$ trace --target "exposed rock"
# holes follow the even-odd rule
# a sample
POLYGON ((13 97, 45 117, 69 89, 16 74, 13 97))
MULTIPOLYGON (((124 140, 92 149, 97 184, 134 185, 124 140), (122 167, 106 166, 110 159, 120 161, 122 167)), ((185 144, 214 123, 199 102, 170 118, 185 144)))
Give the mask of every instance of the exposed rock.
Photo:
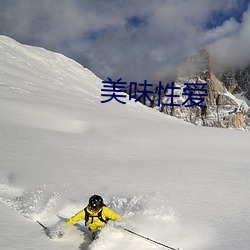
POLYGON ((225 85, 229 92, 233 94, 237 94, 239 93, 244 97, 249 100, 250 100, 250 66, 247 67, 243 69, 235 69, 227 70, 226 72, 220 73, 217 74, 218 79, 220 79, 225 85))
POLYGON ((233 94, 241 92, 246 97, 250 96, 250 92, 248 88, 250 84, 250 67, 245 70, 223 73, 214 72, 212 69, 209 53, 206 49, 202 49, 197 53, 188 58, 177 70, 177 75, 174 86, 178 88, 174 90, 174 95, 179 97, 174 102, 171 98, 172 93, 171 84, 168 89, 162 96, 160 107, 157 107, 158 97, 155 95, 151 96, 155 103, 149 105, 164 113, 179 118, 197 125, 228 128, 243 129, 248 129, 250 126, 250 109, 245 101, 237 99, 233 94), (192 90, 193 93, 197 95, 198 102, 194 101, 197 105, 191 106, 192 102, 186 100, 188 97, 185 91, 186 85, 188 83, 196 84, 197 88, 192 90), (201 95, 206 92, 207 96, 205 97, 201 95), (170 104, 178 105, 180 106, 174 106, 170 104), (186 106, 191 105, 190 108, 186 106))

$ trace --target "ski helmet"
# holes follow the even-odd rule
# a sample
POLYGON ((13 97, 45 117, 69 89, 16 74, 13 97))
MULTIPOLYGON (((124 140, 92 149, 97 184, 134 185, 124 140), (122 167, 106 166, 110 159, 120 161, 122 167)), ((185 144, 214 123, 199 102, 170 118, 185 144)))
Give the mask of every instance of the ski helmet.
POLYGON ((94 210, 98 210, 103 207, 104 204, 103 201, 102 197, 98 195, 95 195, 91 196, 89 200, 89 204, 90 208, 94 210))

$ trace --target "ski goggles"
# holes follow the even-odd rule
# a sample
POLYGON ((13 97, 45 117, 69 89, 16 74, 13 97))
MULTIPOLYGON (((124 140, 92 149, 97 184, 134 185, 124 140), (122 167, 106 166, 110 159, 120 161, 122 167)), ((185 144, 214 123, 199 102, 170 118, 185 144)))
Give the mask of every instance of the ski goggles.
POLYGON ((96 206, 90 205, 89 207, 91 211, 96 212, 100 210, 102 208, 100 208, 96 206))

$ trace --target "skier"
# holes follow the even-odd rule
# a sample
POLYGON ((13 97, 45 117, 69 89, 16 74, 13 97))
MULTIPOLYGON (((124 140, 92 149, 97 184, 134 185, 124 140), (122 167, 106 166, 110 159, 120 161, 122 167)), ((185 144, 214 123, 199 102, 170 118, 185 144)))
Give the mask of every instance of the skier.
POLYGON ((92 233, 92 238, 94 239, 97 235, 101 228, 104 227, 106 223, 110 220, 119 222, 121 221, 121 217, 112 210, 110 208, 106 207, 101 196, 98 195, 94 195, 89 198, 89 203, 86 207, 70 218, 67 222, 67 224, 71 225, 75 224, 81 220, 85 220, 85 224, 89 229, 92 233))

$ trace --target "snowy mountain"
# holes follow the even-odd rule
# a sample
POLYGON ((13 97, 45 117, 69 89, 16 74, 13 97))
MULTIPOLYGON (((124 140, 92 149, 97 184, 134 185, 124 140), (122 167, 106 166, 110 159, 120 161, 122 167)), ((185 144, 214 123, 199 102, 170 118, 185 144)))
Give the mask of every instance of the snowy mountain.
MULTIPOLYGON (((206 83, 208 96, 205 99, 204 103, 208 107, 204 111, 199 107, 187 108, 182 111, 184 119, 195 124, 201 124, 205 126, 242 129, 248 129, 250 126, 250 109, 245 100, 237 98, 232 91, 230 92, 229 86, 220 76, 216 70, 218 65, 214 65, 213 59, 208 50, 203 49, 190 57, 182 64, 178 70, 178 75, 176 81, 177 85, 183 86, 184 82, 206 83)), ((240 82, 243 81, 239 79, 240 82)))
POLYGON ((249 106, 250 104, 250 66, 246 66, 248 67, 243 67, 235 69, 227 70, 221 73, 222 72, 217 73, 219 79, 224 83, 226 87, 229 92, 235 95, 239 95, 241 98, 245 98, 248 103, 249 106))
POLYGON ((158 245, 114 227, 110 224, 103 229, 98 239, 91 243, 85 233, 84 221, 67 231, 62 239, 49 239, 35 220, 39 220, 52 229, 59 223, 65 223, 58 216, 69 218, 85 206, 90 196, 96 193, 102 195, 106 204, 123 217, 122 226, 155 240, 175 248, 180 247, 186 250, 233 250, 237 249, 248 250, 250 245, 249 233, 250 203, 249 199, 250 191, 249 150, 250 134, 242 131, 217 129, 196 126, 166 115, 132 100, 123 105, 115 101, 101 103, 102 80, 85 68, 65 56, 39 48, 23 45, 7 37, 0 36, 0 150, 1 157, 0 170, 0 198, 1 224, 0 249, 57 249, 108 250, 164 249, 158 245))
POLYGON ((158 95, 154 94, 150 96, 155 102, 148 105, 164 113, 181 119, 196 125, 249 130, 250 126, 250 122, 249 93, 249 69, 240 70, 222 71, 217 69, 222 67, 215 64, 213 58, 208 50, 203 49, 188 58, 177 68, 177 75, 173 85, 176 89, 172 92, 172 86, 168 87, 166 93, 162 94, 160 108, 158 104, 159 100, 158 95), (189 96, 186 90, 191 91, 196 95, 197 100, 188 100, 189 96), (173 95, 180 96, 173 101, 173 95), (187 90, 187 84, 196 84, 194 85, 190 85, 187 90), (196 102, 198 105, 192 105, 196 102), (194 88, 198 85, 197 89, 194 88), (199 100, 202 102, 199 104, 199 100))

